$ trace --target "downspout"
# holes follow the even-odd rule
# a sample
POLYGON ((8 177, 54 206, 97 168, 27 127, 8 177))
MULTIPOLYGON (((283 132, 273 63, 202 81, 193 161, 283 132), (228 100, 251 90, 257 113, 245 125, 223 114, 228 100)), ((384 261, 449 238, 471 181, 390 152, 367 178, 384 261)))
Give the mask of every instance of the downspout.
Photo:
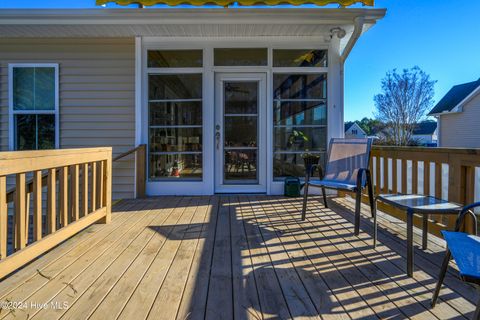
POLYGON ((361 35, 363 30, 364 22, 364 17, 356 17, 354 21, 354 30, 345 48, 342 53, 340 58, 342 66, 342 67, 354 46, 361 35))

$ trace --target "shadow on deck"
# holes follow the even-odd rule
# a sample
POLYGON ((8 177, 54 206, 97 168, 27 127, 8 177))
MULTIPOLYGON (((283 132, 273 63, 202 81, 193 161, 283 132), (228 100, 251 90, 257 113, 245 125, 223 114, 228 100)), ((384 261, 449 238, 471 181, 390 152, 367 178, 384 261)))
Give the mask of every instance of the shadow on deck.
MULTIPOLYGON (((379 218, 379 246, 372 250, 371 227, 367 209, 362 219, 360 237, 353 236, 353 202, 344 198, 331 199, 331 209, 325 209, 314 196, 309 203, 309 212, 305 222, 300 221, 301 200, 280 197, 239 195, 235 196, 188 197, 167 197, 123 201, 115 206, 112 224, 91 226, 0 283, 0 301, 24 302, 12 310, 1 309, 0 319, 283 319, 301 318, 344 319, 394 318, 447 319, 470 317, 474 309, 475 290, 459 280, 453 267, 447 275, 438 306, 430 309, 430 300, 444 252, 441 240, 431 237, 427 252, 416 248, 416 270, 413 279, 405 275, 405 248, 404 224, 384 215, 379 218)), ((415 242, 421 243, 418 234, 415 242)))

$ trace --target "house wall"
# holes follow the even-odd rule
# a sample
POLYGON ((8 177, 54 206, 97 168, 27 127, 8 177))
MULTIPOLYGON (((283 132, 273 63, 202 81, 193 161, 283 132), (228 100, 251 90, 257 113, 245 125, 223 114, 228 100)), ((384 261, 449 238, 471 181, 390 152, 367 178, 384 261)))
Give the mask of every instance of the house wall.
POLYGON ((437 141, 437 135, 435 134, 430 135, 426 134, 424 135, 420 135, 416 134, 418 135, 412 135, 412 139, 416 140, 417 141, 422 144, 427 144, 436 143, 437 141))
MULTIPOLYGON (((135 46, 134 39, 121 38, 61 39, 0 39, 0 150, 5 151, 9 149, 8 112, 8 63, 59 63, 59 80, 60 148, 69 148, 107 146, 112 146, 114 156, 133 148, 135 143, 135 46)), ((113 164, 113 198, 132 198, 134 194, 134 158, 130 156, 125 160, 113 164)))
POLYGON ((447 114, 439 116, 440 126, 440 147, 453 147, 476 148, 480 148, 479 120, 480 118, 480 94, 479 94, 463 106, 463 111, 458 113, 447 114))

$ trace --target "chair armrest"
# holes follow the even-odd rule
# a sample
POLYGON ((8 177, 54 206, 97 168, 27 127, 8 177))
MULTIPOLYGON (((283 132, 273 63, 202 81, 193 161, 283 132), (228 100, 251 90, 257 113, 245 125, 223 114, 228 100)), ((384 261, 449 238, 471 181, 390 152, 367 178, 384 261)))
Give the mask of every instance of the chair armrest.
POLYGON ((464 224, 465 220, 465 219, 468 214, 472 216, 474 224, 474 232, 476 236, 477 234, 477 219, 475 213, 471 210, 477 207, 480 207, 480 202, 476 202, 476 203, 471 204, 464 207, 463 208, 459 214, 456 220, 455 229, 455 231, 460 231, 460 230, 464 224))

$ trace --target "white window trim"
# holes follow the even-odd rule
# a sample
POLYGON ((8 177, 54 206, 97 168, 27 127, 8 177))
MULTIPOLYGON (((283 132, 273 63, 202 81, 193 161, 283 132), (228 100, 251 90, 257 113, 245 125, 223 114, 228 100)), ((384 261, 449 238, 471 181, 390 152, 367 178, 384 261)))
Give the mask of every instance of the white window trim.
POLYGON ((9 63, 8 66, 8 107, 9 112, 8 119, 9 119, 8 126, 8 138, 9 150, 15 150, 15 139, 14 116, 16 114, 55 114, 55 148, 58 149, 60 144, 59 141, 59 64, 53 63, 9 63), (55 72, 55 98, 54 100, 55 106, 53 111, 43 110, 39 110, 34 112, 30 111, 13 111, 13 68, 18 67, 47 67, 54 68, 55 72))

